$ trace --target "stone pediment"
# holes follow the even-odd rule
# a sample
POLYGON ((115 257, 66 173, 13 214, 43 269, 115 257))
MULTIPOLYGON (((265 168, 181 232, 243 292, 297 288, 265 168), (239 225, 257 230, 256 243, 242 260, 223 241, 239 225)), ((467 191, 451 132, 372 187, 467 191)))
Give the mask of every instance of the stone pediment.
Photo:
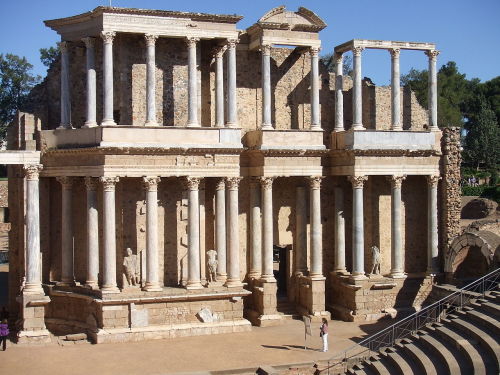
POLYGON ((281 29, 297 31, 302 31, 319 32, 327 26, 324 21, 313 12, 301 6, 296 12, 286 10, 285 6, 280 6, 271 10, 259 19, 258 23, 262 28, 269 29, 281 29))

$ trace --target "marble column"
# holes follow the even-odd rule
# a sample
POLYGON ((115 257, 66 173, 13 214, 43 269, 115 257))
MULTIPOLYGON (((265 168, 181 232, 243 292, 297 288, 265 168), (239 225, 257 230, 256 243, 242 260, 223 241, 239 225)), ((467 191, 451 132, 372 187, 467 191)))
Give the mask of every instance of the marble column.
POLYGON ((41 286, 40 257, 40 230, 39 207, 39 174, 43 167, 40 163, 33 165, 23 165, 26 178, 26 267, 26 276, 25 285, 23 290, 23 294, 43 294, 44 292, 41 286))
POLYGON ((115 32, 108 31, 104 31, 100 33, 103 40, 103 102, 104 100, 102 126, 116 125, 113 114, 114 107, 113 66, 113 40, 116 34, 115 32))
POLYGON ((242 285, 240 277, 240 259, 239 236, 239 222, 238 199, 238 190, 241 177, 232 177, 230 178, 226 178, 226 184, 228 195, 228 221, 227 225, 228 235, 228 277, 225 285, 228 287, 241 287, 242 285))
POLYGON ((310 277, 313 279, 319 279, 323 278, 322 245, 321 202, 320 190, 322 177, 320 176, 309 176, 310 194, 310 236, 311 262, 310 277))
POLYGON ((70 285, 74 284, 74 272, 73 265, 74 267, 73 239, 72 216, 73 211, 72 206, 72 189, 73 179, 70 177, 58 177, 57 179, 61 184, 62 189, 61 194, 62 194, 61 229, 61 250, 62 254, 61 280, 60 285, 70 285))
POLYGON ((158 241, 158 199, 157 197, 158 185, 160 181, 160 177, 143 177, 143 182, 146 193, 146 281, 144 290, 151 292, 152 291, 162 291, 159 281, 158 241))
POLYGON ((119 291, 116 281, 116 234, 115 205, 115 189, 120 177, 100 177, 100 180, 103 186, 103 268, 102 293, 115 293, 119 291))
POLYGON ((261 199, 260 184, 258 178, 252 178, 250 182, 250 235, 251 241, 250 252, 250 268, 249 277, 256 279, 260 278, 262 273, 262 230, 261 207, 261 199))
POLYGON ((225 180, 221 177, 217 182, 215 195, 216 227, 215 240, 218 259, 217 272, 217 280, 224 282, 227 280, 226 239, 226 209, 225 205, 226 201, 225 192, 225 180))
POLYGON ((339 53, 334 54, 336 74, 335 89, 335 121, 334 132, 344 131, 343 105, 343 54, 339 53))
POLYGON ((202 287, 200 276, 200 229, 199 210, 200 212, 199 203, 199 190, 200 178, 194 177, 186 177, 186 186, 188 190, 188 278, 186 286, 187 289, 201 289, 202 287))
POLYGON ((365 279, 364 260, 364 220, 363 197, 363 186, 368 177, 365 176, 349 176, 348 178, 353 187, 353 224, 352 226, 353 230, 352 234, 353 238, 352 242, 353 246, 353 267, 351 277, 354 280, 358 280, 365 279))
POLYGON ((146 75, 146 121, 145 126, 159 126, 156 117, 156 73, 155 50, 155 46, 158 35, 152 34, 144 34, 145 39, 147 48, 147 59, 146 64, 147 68, 146 75))
POLYGON ((87 270, 86 285, 91 288, 94 289, 98 288, 99 258, 99 235, 98 220, 97 197, 97 179, 92 177, 85 177, 85 181, 87 196, 87 265, 87 270))
POLYGON ((87 37, 82 39, 86 47, 86 72, 87 70, 86 79, 86 121, 83 127, 88 128, 97 126, 96 115, 96 80, 95 57, 95 38, 87 37))
POLYGON ((347 274, 345 256, 345 222, 344 199, 344 194, 343 190, 341 186, 337 186, 334 188, 335 212, 334 220, 335 230, 335 243, 334 266, 334 273, 341 274, 347 274))
POLYGON ((239 40, 229 39, 227 45, 228 62, 227 86, 228 90, 227 97, 227 103, 228 107, 227 111, 228 115, 226 126, 234 128, 238 126, 237 111, 237 104, 236 81, 237 76, 236 73, 236 45, 239 40))
POLYGON ((428 102, 429 124, 429 131, 440 131, 437 122, 437 70, 436 66, 437 62, 437 57, 440 51, 434 50, 430 50, 425 52, 428 57, 428 63, 429 67, 428 72, 428 102))
POLYGON ((438 254, 438 225, 437 196, 438 184, 440 177, 438 176, 427 176, 428 188, 428 233, 427 272, 429 274, 435 274, 439 272, 438 267, 439 263, 438 254))
POLYGON ((224 53, 227 47, 225 46, 218 46, 215 51, 216 69, 216 127, 224 127, 225 114, 224 103, 224 68, 223 70, 224 63, 223 59, 224 53))
POLYGON ((362 47, 354 47, 352 51, 353 53, 353 69, 354 71, 352 95, 353 103, 353 119, 352 130, 365 130, 362 121, 362 82, 361 55, 364 48, 362 47))
POLYGON ((403 130, 402 128, 400 112, 400 48, 393 48, 389 50, 391 57, 391 109, 392 121, 391 130, 395 131, 399 131, 403 130))
POLYGON ((391 266, 390 277, 395 278, 402 278, 406 277, 404 270, 404 259, 402 239, 402 223, 401 200, 401 191, 402 183, 407 176, 390 176, 389 179, 391 183, 391 266))
POLYGON ((188 49, 188 120, 187 127, 200 127, 198 116, 198 99, 197 56, 196 58, 197 51, 196 51, 199 38, 187 38, 186 41, 188 49))
POLYGON ((272 186, 274 177, 261 177, 260 179, 262 191, 262 263, 262 275, 261 279, 266 282, 275 282, 273 270, 273 209, 272 186))
POLYGON ((71 101, 70 78, 69 56, 68 52, 69 42, 63 41, 59 43, 59 47, 61 54, 61 70, 60 75, 61 91, 60 96, 61 100, 60 107, 61 120, 60 124, 58 128, 63 129, 72 129, 71 120, 71 101))
POLYGON ((319 68, 318 64, 319 60, 319 54, 320 48, 316 47, 312 47, 308 50, 310 51, 311 65, 310 77, 311 85, 310 97, 311 105, 311 130, 321 130, 320 117, 320 100, 319 95, 320 91, 319 74, 319 68))
POLYGON ((261 45, 262 61, 262 122, 261 129, 266 130, 272 129, 271 108, 271 68, 270 64, 271 58, 271 45, 261 45))
POLYGON ((296 188, 296 235, 295 258, 295 274, 298 275, 300 274, 305 275, 307 271, 307 200, 307 193, 305 187, 300 186, 296 188))

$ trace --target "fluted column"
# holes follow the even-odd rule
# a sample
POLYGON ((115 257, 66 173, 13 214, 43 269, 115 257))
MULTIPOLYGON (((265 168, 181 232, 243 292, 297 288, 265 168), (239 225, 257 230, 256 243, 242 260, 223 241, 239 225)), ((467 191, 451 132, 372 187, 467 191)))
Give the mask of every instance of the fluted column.
POLYGON ((260 278, 262 271, 262 230, 261 207, 261 199, 260 184, 257 178, 252 178, 250 182, 250 235, 251 241, 250 268, 249 277, 254 278, 260 278))
POLYGON ((402 278, 406 277, 404 273, 404 264, 402 238, 402 223, 401 200, 401 191, 402 183, 407 176, 391 176, 389 179, 391 183, 391 239, 391 266, 390 277, 395 278, 402 278))
POLYGON ((294 251, 295 263, 295 274, 300 274, 305 275, 307 270, 307 195, 306 188, 302 186, 296 187, 296 243, 294 251))
POLYGON ((438 184, 440 177, 438 176, 427 176, 428 188, 428 253, 427 274, 435 274, 439 271, 438 266, 439 266, 438 251, 438 223, 437 200, 437 194, 438 184))
POLYGON ((105 31, 100 33, 103 40, 103 99, 104 103, 103 110, 103 119, 101 125, 105 126, 112 125, 116 125, 113 115, 114 106, 113 81, 113 40, 116 34, 115 32, 105 31))
POLYGON ((238 127, 237 108, 236 79, 237 78, 236 71, 236 45, 238 40, 233 39, 229 39, 227 44, 228 64, 227 84, 228 92, 227 98, 228 100, 227 105, 228 103, 228 117, 226 125, 228 127, 238 127))
POLYGON ((199 38, 187 38, 186 41, 188 49, 188 120, 187 127, 200 127, 198 116, 198 93, 197 70, 197 60, 196 55, 197 43, 199 40, 199 38))
POLYGON ((61 285, 70 285, 74 283, 73 242, 72 215, 73 212, 72 207, 72 189, 73 179, 70 177, 58 177, 57 180, 61 183, 62 191, 61 234, 61 250, 62 254, 61 285))
POLYGON ((43 167, 42 165, 37 164, 33 165, 23 165, 26 178, 26 267, 26 277, 25 286, 23 290, 23 294, 43 294, 43 290, 41 286, 40 259, 40 230, 39 207, 39 174, 43 167))
POLYGON ((344 194, 343 190, 341 186, 337 186, 334 188, 335 212, 334 220, 335 228, 335 244, 334 267, 334 272, 338 274, 347 274, 345 256, 345 222, 344 199, 344 194))
POLYGON ((92 177, 85 177, 85 182, 87 194, 87 270, 86 285, 93 289, 98 287, 99 259, 99 235, 98 220, 97 197, 97 179, 92 177))
POLYGON ((353 238, 352 242, 353 244, 353 267, 351 277, 353 280, 366 279, 364 267, 364 220, 363 197, 363 186, 368 177, 364 176, 349 176, 348 178, 353 187, 353 226, 352 224, 353 232, 352 234, 353 238))
POLYGON ((241 287, 242 285, 240 278, 240 265, 239 232, 238 192, 239 184, 241 179, 240 177, 233 177, 229 178, 226 178, 226 184, 228 195, 228 225, 228 277, 225 285, 228 287, 241 287))
POLYGON ((86 65, 87 77, 86 84, 86 121, 83 127, 88 128, 97 126, 96 115, 96 81, 95 58, 95 38, 87 37, 82 39, 86 47, 86 65))
POLYGON ((430 50, 425 52, 428 57, 429 70, 428 77, 428 102, 429 124, 429 130, 434 131, 438 131, 439 129, 437 122, 437 70, 436 66, 437 62, 437 57, 440 51, 434 50, 430 50))
POLYGON ((334 54, 336 74, 335 89, 335 125, 334 130, 335 132, 344 131, 343 105, 343 54, 339 53, 334 54))
POLYGON ((63 41, 59 44, 59 48, 61 53, 61 70, 60 74, 61 84, 61 91, 60 96, 61 100, 60 105, 61 120, 59 128, 64 129, 72 129, 71 120, 71 102, 70 79, 69 56, 68 52, 69 42, 63 41))
POLYGON ((261 45, 262 61, 262 126, 261 124, 262 129, 272 129, 271 106, 271 68, 270 64, 271 58, 271 45, 261 45))
POLYGON ((158 36, 154 34, 145 34, 145 39, 147 47, 147 60, 146 64, 147 68, 146 75, 146 99, 147 103, 146 110, 146 126, 157 126, 158 124, 156 118, 156 73, 155 50, 155 44, 158 36))
POLYGON ((216 127, 224 127, 224 117, 225 112, 224 107, 224 71, 223 66, 224 64, 223 57, 227 47, 225 46, 218 46, 215 51, 216 69, 216 127))
POLYGON ((322 245, 321 211, 321 200, 320 193, 321 181, 323 177, 319 176, 309 177, 310 193, 310 238, 311 260, 310 276, 314 279, 323 278, 322 245))
POLYGON ((272 186, 274 178, 272 177, 261 177, 260 179, 262 190, 262 263, 262 280, 268 282, 275 282, 273 270, 273 209, 272 186))
POLYGON ((402 127, 400 115, 400 48, 394 48, 389 50, 391 57, 391 106, 392 124, 391 129, 394 131, 401 131, 402 127))
POLYGON ((315 47, 311 47, 309 51, 310 51, 311 65, 310 77, 311 85, 310 97, 311 103, 311 130, 321 130, 320 117, 320 106, 319 93, 320 89, 319 78, 319 68, 318 64, 319 60, 319 54, 320 48, 315 47))
POLYGON ((218 260, 217 269, 217 277, 218 281, 225 282, 227 278, 226 244, 226 211, 225 204, 226 200, 225 193, 225 180, 221 177, 217 182, 215 196, 216 226, 215 241, 218 260))
POLYGON ((353 53, 353 67, 354 73, 352 94, 353 102, 353 119, 352 130, 365 130, 362 121, 362 78, 361 59, 361 55, 364 48, 362 47, 354 47, 352 51, 353 53))
POLYGON ((200 277, 200 238, 199 201, 199 190, 200 178, 194 177, 187 177, 185 181, 188 192, 188 278, 186 286, 187 289, 198 289, 202 288, 200 277))
POLYGON ((100 177, 100 180, 103 186, 103 272, 102 293, 114 293, 119 291, 116 281, 116 231, 115 208, 115 192, 116 184, 119 180, 119 177, 100 177))
POLYGON ((161 291, 162 289, 159 283, 158 241, 158 201, 157 194, 160 177, 143 177, 143 181, 146 194, 146 281, 144 290, 149 291, 161 291))

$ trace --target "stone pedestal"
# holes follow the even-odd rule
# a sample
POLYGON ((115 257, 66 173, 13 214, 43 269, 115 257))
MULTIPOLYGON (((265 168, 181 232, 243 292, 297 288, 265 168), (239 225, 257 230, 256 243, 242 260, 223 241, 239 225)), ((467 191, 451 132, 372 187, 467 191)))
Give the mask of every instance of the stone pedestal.
POLYGON ((50 302, 50 298, 42 294, 30 294, 28 295, 24 294, 17 297, 16 300, 20 305, 19 316, 21 324, 17 336, 17 343, 41 344, 50 343, 51 341, 49 332, 46 328, 45 323, 45 306, 50 302))
POLYGON ((245 317, 252 322, 253 325, 263 327, 279 325, 283 323, 281 315, 277 312, 277 282, 267 282, 263 280, 255 280, 253 289, 254 303, 253 309, 248 309, 245 313, 245 317))
POLYGON ((320 279, 316 278, 306 278, 307 282, 308 290, 306 303, 308 314, 313 321, 320 322, 322 318, 330 319, 330 312, 326 311, 325 306, 325 278, 320 279))

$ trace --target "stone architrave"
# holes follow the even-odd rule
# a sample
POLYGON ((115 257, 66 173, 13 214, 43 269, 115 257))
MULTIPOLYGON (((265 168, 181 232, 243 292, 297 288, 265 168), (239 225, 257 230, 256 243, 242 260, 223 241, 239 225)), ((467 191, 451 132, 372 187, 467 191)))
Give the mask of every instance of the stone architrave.
POLYGON ((87 272, 86 285, 93 289, 98 287, 99 259, 99 239, 97 199, 97 188, 98 182, 96 178, 85 176, 85 182, 87 193, 87 272))
POLYGON ((242 177, 231 177, 226 179, 226 184, 228 195, 228 212, 227 235, 228 241, 227 245, 228 257, 228 277, 225 285, 228 287, 241 287, 242 285, 240 277, 240 265, 239 230, 238 194, 239 184, 242 177))
POLYGON ((352 51, 353 53, 353 67, 354 73, 352 94, 353 104, 352 102, 353 110, 353 119, 352 130, 365 130, 362 121, 362 83, 361 60, 361 56, 364 49, 363 47, 354 47, 352 51))
POLYGON ((62 261, 61 274, 61 285, 74 285, 74 270, 73 238, 72 215, 73 212, 72 207, 72 192, 73 178, 64 176, 65 177, 57 177, 57 181, 60 182, 62 188, 61 192, 62 204, 61 202, 62 208, 61 217, 65 219, 61 221, 61 257, 62 261))
POLYGON ((113 114, 113 102, 114 98, 113 87, 113 40, 116 35, 116 33, 112 31, 104 31, 100 33, 103 40, 103 95, 104 99, 103 112, 103 119, 101 125, 105 126, 116 125, 113 114))
POLYGON ((364 220, 363 197, 363 185, 367 180, 367 176, 347 176, 353 187, 353 223, 352 227, 353 247, 353 265, 352 269, 351 280, 361 280, 366 278, 364 266, 364 220))

